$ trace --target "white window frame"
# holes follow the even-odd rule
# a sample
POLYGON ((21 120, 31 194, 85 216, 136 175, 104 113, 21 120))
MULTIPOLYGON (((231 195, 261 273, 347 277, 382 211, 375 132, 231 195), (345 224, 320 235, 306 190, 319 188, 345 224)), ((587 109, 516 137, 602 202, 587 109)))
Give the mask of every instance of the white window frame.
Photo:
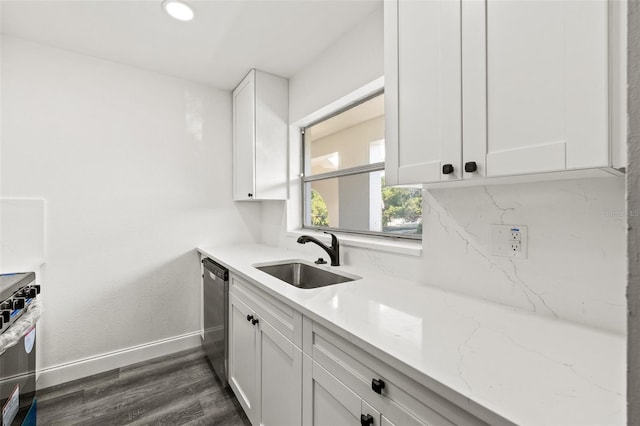
POLYGON ((379 237, 400 240, 405 240, 422 241, 422 234, 401 234, 386 232, 356 230, 326 226, 319 226, 307 225, 305 220, 308 212, 307 185, 310 182, 329 179, 361 174, 369 174, 373 172, 385 170, 385 162, 378 162, 329 172, 310 176, 306 176, 307 169, 305 148, 306 144, 305 139, 306 129, 327 120, 355 107, 376 97, 384 94, 384 89, 379 89, 335 111, 309 123, 300 128, 301 158, 300 170, 303 172, 300 175, 301 207, 300 209, 301 215, 301 228, 308 230, 323 231, 379 237))

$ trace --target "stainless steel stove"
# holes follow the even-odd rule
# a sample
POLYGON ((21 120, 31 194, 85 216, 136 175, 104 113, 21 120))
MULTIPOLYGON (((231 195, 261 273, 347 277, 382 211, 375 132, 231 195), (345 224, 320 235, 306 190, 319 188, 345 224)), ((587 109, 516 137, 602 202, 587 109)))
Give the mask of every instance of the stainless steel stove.
POLYGON ((30 272, 26 273, 0 274, 0 334, 7 330, 14 323, 19 319, 33 299, 40 293, 40 286, 35 284, 35 273, 30 272))
POLYGON ((38 303, 35 299, 40 292, 40 286, 35 284, 35 275, 32 271, 26 273, 4 274, 0 275, 0 406, 2 410, 2 417, 0 422, 2 426, 17 425, 28 426, 36 424, 35 377, 36 349, 35 344, 36 337, 35 316, 38 303))

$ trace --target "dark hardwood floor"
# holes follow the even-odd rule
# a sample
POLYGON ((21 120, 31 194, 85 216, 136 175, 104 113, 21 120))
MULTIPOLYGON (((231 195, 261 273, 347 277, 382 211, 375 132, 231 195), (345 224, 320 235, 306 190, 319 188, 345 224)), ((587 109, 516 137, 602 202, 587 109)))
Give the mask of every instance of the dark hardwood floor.
POLYGON ((227 425, 251 426, 230 388, 222 389, 208 362, 202 349, 198 348, 114 370, 42 390, 38 392, 37 425, 227 425))

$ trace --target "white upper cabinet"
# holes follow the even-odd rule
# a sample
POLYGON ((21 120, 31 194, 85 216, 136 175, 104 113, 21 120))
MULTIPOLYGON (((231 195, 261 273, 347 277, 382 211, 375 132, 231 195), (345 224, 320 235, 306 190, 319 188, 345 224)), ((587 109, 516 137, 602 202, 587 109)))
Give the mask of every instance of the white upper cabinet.
POLYGON ((460 164, 462 152, 461 139, 461 46, 460 1, 445 0, 423 1, 396 1, 385 1, 385 123, 386 165, 385 176, 387 184, 407 184, 456 179, 461 178, 460 164), (449 165, 444 170, 450 173, 442 173, 444 165, 449 165))
POLYGON ((283 78, 257 70, 251 70, 233 92, 233 200, 280 200, 287 199, 287 173, 288 103, 288 81, 283 78))
POLYGON ((617 144, 624 143, 624 106, 623 37, 620 30, 622 2, 557 0, 447 0, 427 1, 398 0, 387 2, 385 9, 385 64, 387 100, 387 147, 387 180, 395 184, 428 183, 449 180, 536 174, 571 170, 622 167, 615 157, 617 144))
POLYGON ((463 78, 464 164, 475 161, 478 167, 476 174, 482 176, 512 175, 609 166, 608 105, 607 1, 518 1, 488 0, 463 2, 463 78), (467 119, 472 127, 466 129, 467 119))

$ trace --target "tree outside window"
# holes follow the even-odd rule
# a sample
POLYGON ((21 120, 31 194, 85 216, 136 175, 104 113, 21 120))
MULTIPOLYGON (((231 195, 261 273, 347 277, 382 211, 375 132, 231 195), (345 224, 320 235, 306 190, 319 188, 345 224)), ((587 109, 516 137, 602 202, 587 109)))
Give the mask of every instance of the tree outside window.
POLYGON ((325 202, 321 195, 317 191, 312 189, 311 194, 311 221, 313 226, 329 226, 328 214, 328 210, 325 202))

